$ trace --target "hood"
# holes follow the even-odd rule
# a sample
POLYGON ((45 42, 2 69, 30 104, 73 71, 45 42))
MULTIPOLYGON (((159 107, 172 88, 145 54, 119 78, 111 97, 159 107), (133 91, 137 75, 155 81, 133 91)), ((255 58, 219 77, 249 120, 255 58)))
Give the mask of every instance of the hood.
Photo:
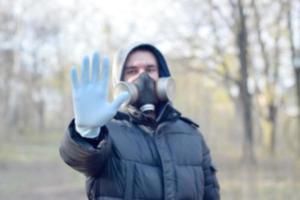
POLYGON ((145 50, 147 50, 154 54, 155 57, 158 63, 159 71, 159 77, 167 77, 171 76, 170 73, 168 66, 164 57, 160 51, 153 45, 148 43, 136 43, 126 48, 119 50, 114 58, 112 75, 113 83, 114 88, 118 82, 123 80, 122 79, 124 68, 126 66, 124 66, 128 56, 132 51, 140 49, 145 50))

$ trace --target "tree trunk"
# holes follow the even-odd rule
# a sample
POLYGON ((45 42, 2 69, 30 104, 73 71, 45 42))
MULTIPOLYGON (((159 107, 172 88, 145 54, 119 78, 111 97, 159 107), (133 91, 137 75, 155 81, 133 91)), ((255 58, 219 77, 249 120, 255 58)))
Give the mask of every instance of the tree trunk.
MULTIPOLYGON (((297 49, 296 45, 296 41, 294 39, 294 35, 300 33, 300 27, 298 27, 298 31, 296 27, 293 27, 292 9, 295 7, 297 8, 297 5, 293 4, 293 2, 288 1, 287 8, 288 9, 287 16, 287 26, 288 30, 291 56, 291 60, 293 65, 294 72, 296 85, 296 95, 297 99, 298 115, 298 132, 300 133, 300 87, 300 47, 298 47, 299 49, 297 49)), ((300 135, 299 133, 298 138, 298 154, 300 157, 300 135)), ((297 14, 298 14, 299 17, 299 11, 297 14)))
POLYGON ((300 123, 300 113, 299 115, 300 109, 300 55, 297 56, 299 56, 298 60, 299 60, 298 66, 295 66, 294 69, 295 76, 296 82, 297 97, 298 107, 298 111, 299 125, 300 123))
POLYGON ((269 153, 273 155, 275 153, 276 141, 276 136, 277 120, 277 110, 278 110, 277 106, 273 105, 275 104, 273 102, 269 107, 269 119, 268 119, 271 126, 270 135, 270 149, 269 147, 270 152, 269 153))
POLYGON ((237 33, 236 38, 237 45, 239 53, 240 71, 239 70, 240 76, 239 84, 240 93, 239 97, 243 108, 242 113, 243 111, 243 122, 245 134, 244 141, 243 150, 244 160, 251 163, 255 162, 253 142, 253 133, 252 112, 252 108, 251 95, 248 89, 248 57, 247 59, 248 40, 246 22, 246 18, 243 7, 242 0, 238 0, 238 11, 239 17, 237 33))

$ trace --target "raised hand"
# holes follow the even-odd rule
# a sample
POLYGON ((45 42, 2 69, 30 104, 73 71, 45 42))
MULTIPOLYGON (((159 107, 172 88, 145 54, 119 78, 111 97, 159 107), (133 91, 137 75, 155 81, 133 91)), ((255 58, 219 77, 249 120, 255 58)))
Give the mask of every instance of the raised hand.
POLYGON ((100 72, 99 68, 100 62, 99 53, 94 53, 92 61, 92 72, 90 75, 90 62, 87 56, 83 58, 81 70, 81 80, 78 80, 77 72, 75 66, 71 70, 72 89, 73 99, 73 106, 75 117, 75 123, 77 127, 86 128, 95 128, 100 127, 104 125, 114 117, 119 108, 123 103, 129 99, 129 93, 123 92, 116 98, 111 102, 108 101, 109 87, 109 60, 107 57, 103 58, 101 69, 101 78, 99 79, 100 72))

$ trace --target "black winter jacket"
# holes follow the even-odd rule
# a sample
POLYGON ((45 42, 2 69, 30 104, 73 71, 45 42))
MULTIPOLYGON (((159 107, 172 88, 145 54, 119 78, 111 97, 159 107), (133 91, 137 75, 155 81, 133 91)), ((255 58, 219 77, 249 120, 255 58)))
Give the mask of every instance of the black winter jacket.
POLYGON ((74 121, 71 122, 60 147, 60 154, 63 160, 74 169, 85 174, 87 178, 86 185, 87 196, 91 200, 119 200, 123 199, 132 200, 159 200, 163 199, 170 200, 216 200, 220 199, 219 190, 219 185, 216 176, 216 170, 212 163, 209 151, 202 134, 197 130, 197 125, 186 118, 181 117, 180 113, 171 106, 167 104, 158 118, 154 121, 137 112, 130 114, 119 113, 105 126, 101 128, 101 132, 98 138, 92 139, 87 139, 83 138, 76 132, 75 128, 74 121))

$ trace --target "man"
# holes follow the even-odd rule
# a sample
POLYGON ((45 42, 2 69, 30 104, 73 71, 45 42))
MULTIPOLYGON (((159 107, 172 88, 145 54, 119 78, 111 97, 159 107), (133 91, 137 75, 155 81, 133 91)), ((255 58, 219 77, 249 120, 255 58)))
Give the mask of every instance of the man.
POLYGON ((182 200, 186 199, 195 200, 216 200, 220 199, 218 182, 216 176, 216 171, 212 163, 209 151, 202 134, 197 129, 198 125, 183 116, 172 107, 170 97, 168 93, 168 87, 158 89, 159 84, 170 78, 170 73, 166 62, 160 51, 155 47, 149 44, 138 44, 124 51, 121 51, 117 57, 113 70, 115 87, 121 86, 121 91, 112 103, 108 102, 108 89, 109 65, 108 58, 103 59, 101 76, 99 80, 99 54, 94 54, 92 64, 92 72, 90 77, 89 61, 87 57, 83 59, 83 63, 80 82, 75 67, 71 72, 73 90, 73 101, 75 118, 70 124, 60 147, 60 154, 63 160, 74 169, 85 174, 87 178, 86 185, 87 196, 91 200, 151 199, 182 200))

